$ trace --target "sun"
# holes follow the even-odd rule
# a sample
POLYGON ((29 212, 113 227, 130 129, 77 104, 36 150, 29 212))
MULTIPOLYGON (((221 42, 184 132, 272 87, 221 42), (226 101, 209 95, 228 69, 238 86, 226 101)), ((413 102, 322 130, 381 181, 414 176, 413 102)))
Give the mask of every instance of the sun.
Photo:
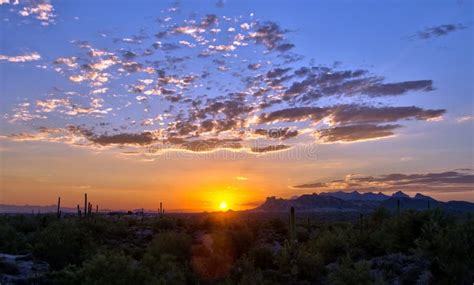
POLYGON ((219 205, 219 207, 221 210, 225 210, 229 207, 228 206, 226 201, 221 201, 219 205))

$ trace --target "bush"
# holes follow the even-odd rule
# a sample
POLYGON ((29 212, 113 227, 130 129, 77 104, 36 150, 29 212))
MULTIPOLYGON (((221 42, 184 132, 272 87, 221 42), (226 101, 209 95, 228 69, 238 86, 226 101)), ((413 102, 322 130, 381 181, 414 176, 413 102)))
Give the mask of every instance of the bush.
POLYGON ((133 260, 129 257, 121 253, 109 252, 103 254, 99 254, 84 263, 83 267, 80 271, 81 280, 81 284, 95 284, 99 285, 106 284, 116 285, 141 284, 139 274, 136 268, 133 264, 133 260))
POLYGON ((74 264, 78 265, 82 262, 81 255, 84 254, 83 249, 84 243, 81 237, 81 233, 75 222, 72 220, 65 220, 52 223, 41 231, 37 239, 37 243, 34 247, 34 253, 37 258, 42 259, 49 263, 53 269, 60 269, 69 264, 74 264))
POLYGON ((272 249, 270 245, 265 244, 263 245, 259 245, 253 248, 249 251, 249 257, 253 262, 256 268, 264 269, 273 268, 274 266, 274 254, 272 249))
POLYGON ((329 272, 328 277, 329 284, 336 285, 357 285, 372 284, 374 283, 370 275, 370 267, 368 262, 364 261, 360 261, 356 263, 352 262, 351 258, 343 258, 341 262, 337 264, 333 270, 329 272))
POLYGON ((187 234, 183 233, 178 233, 169 231, 157 234, 147 249, 145 254, 153 256, 158 261, 160 256, 165 254, 173 256, 179 261, 184 261, 189 260, 191 251, 191 238, 187 234))

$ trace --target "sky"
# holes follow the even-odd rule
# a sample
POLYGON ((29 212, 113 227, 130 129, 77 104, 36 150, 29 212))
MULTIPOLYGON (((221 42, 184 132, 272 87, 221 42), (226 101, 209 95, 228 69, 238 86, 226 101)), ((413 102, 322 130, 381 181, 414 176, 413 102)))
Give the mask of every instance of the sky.
POLYGON ((454 200, 474 201, 474 155, 473 151, 474 103, 474 62, 473 1, 294 1, 255 1, 233 0, 190 1, 39 1, 0 0, 0 117, 0 204, 52 205, 60 195, 63 205, 72 207, 81 202, 85 191, 93 203, 109 209, 158 209, 160 201, 168 211, 216 211, 223 200, 233 210, 249 209, 260 204, 269 196, 289 198, 303 194, 336 191, 383 192, 389 194, 400 190, 412 195, 419 192, 443 201, 454 200))

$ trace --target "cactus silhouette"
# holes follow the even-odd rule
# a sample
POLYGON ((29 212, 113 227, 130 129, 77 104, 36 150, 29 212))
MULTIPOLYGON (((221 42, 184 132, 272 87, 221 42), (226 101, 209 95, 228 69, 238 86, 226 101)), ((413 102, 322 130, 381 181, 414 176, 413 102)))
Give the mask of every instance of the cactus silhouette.
POLYGON ((290 209, 290 243, 292 244, 295 242, 296 236, 295 217, 295 208, 292 206, 290 209))
POLYGON ((84 218, 86 218, 87 214, 88 207, 87 198, 87 193, 84 193, 84 218))
POLYGON ((57 217, 59 220, 61 216, 60 203, 61 198, 59 196, 58 199, 57 207, 57 211, 56 215, 57 213, 57 217))
POLYGON ((400 214, 400 201, 401 200, 397 199, 397 216, 401 215, 400 214))

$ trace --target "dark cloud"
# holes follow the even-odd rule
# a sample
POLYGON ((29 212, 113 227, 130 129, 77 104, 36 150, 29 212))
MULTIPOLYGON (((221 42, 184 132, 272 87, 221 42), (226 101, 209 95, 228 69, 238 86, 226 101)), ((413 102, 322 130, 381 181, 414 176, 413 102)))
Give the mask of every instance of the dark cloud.
POLYGON ((285 91, 283 100, 293 100, 297 102, 306 103, 316 101, 323 97, 334 96, 344 96, 349 97, 358 95, 372 97, 398 96, 413 91, 422 91, 426 92, 434 90, 433 84, 431 80, 419 80, 390 83, 384 83, 384 78, 372 75, 367 70, 337 70, 327 67, 302 67, 294 71, 294 76, 299 78, 303 77, 304 79, 300 81, 294 81, 285 91))
POLYGON ((289 128, 274 128, 272 129, 256 129, 254 132, 255 134, 263 136, 268 138, 275 139, 281 139, 283 140, 298 136, 298 131, 296 130, 292 130, 289 128))
POLYGON ((215 25, 218 23, 218 18, 217 16, 213 14, 205 15, 201 22, 200 26, 203 28, 206 28, 210 26, 215 25))
POLYGON ((276 48, 281 45, 284 38, 284 34, 289 31, 281 29, 279 25, 273 22, 266 22, 265 24, 259 25, 255 32, 250 35, 258 44, 263 44, 268 50, 272 50, 276 48))
POLYGON ((223 139, 211 138, 213 139, 191 140, 188 141, 184 140, 172 141, 175 146, 182 149, 189 150, 195 152, 207 152, 212 150, 225 148, 230 149, 238 149, 242 148, 241 141, 240 139, 223 139))
POLYGON ((345 124, 377 123, 394 122, 403 119, 429 120, 437 118, 441 116, 446 112, 442 109, 434 110, 425 110, 421 108, 413 106, 407 107, 379 107, 355 105, 340 105, 331 108, 331 119, 336 123, 345 124))
POLYGON ((431 80, 419 80, 415 81, 406 81, 397 83, 379 84, 375 84, 369 87, 361 92, 373 97, 382 96, 387 96, 400 95, 405 93, 409 91, 430 91, 434 90, 431 80))
POLYGON ((258 70, 261 66, 261 64, 257 63, 253 63, 255 64, 250 64, 248 65, 248 69, 253 70, 258 70))
POLYGON ((297 107, 291 108, 283 109, 268 113, 263 113, 259 118, 259 123, 269 123, 278 121, 285 122, 293 122, 306 120, 319 121, 325 117, 328 113, 327 108, 313 107, 297 107))
POLYGON ((317 123, 327 116, 335 124, 347 124, 378 123, 393 122, 404 119, 428 120, 438 118, 444 114, 445 110, 441 109, 433 110, 425 110, 414 106, 406 107, 384 107, 366 106, 354 104, 348 104, 344 105, 338 105, 330 107, 300 107, 284 109, 268 113, 261 114, 259 118, 259 123, 284 122, 293 122, 310 120, 317 123))
POLYGON ((427 39, 440 37, 459 30, 466 29, 466 26, 465 26, 461 24, 444 24, 446 25, 441 25, 424 29, 424 30, 420 31, 415 35, 420 39, 426 40, 427 39))
POLYGON ((96 134, 91 130, 78 126, 68 126, 67 129, 70 133, 77 134, 81 135, 87 139, 91 142, 95 144, 103 146, 112 145, 137 145, 142 146, 149 145, 157 141, 154 135, 150 132, 130 133, 106 134, 96 134))
POLYGON ((322 182, 309 183, 292 186, 295 188, 317 188, 322 190, 355 189, 391 190, 410 189, 420 189, 433 192, 440 191, 472 191, 474 184, 474 174, 472 170, 457 170, 436 173, 418 174, 393 174, 374 176, 348 175, 345 179, 322 182))
POLYGON ((89 138, 92 142, 101 145, 108 145, 115 144, 122 145, 126 144, 137 145, 149 145, 155 142, 155 138, 151 132, 143 132, 141 133, 123 133, 111 135, 106 134, 90 137, 89 138))
POLYGON ((264 153, 278 151, 285 150, 291 148, 291 146, 287 145, 269 145, 271 146, 257 147, 252 147, 251 150, 252 152, 257 153, 264 153))
POLYGON ((290 43, 286 43, 284 44, 278 45, 276 48, 277 51, 284 52, 288 51, 293 48, 294 48, 295 45, 290 43))
POLYGON ((373 139, 382 138, 394 135, 394 130, 401 127, 401 125, 383 125, 365 124, 360 125, 353 125, 336 127, 332 128, 324 129, 317 131, 317 135, 320 140, 324 142, 353 142, 357 141, 373 139))

